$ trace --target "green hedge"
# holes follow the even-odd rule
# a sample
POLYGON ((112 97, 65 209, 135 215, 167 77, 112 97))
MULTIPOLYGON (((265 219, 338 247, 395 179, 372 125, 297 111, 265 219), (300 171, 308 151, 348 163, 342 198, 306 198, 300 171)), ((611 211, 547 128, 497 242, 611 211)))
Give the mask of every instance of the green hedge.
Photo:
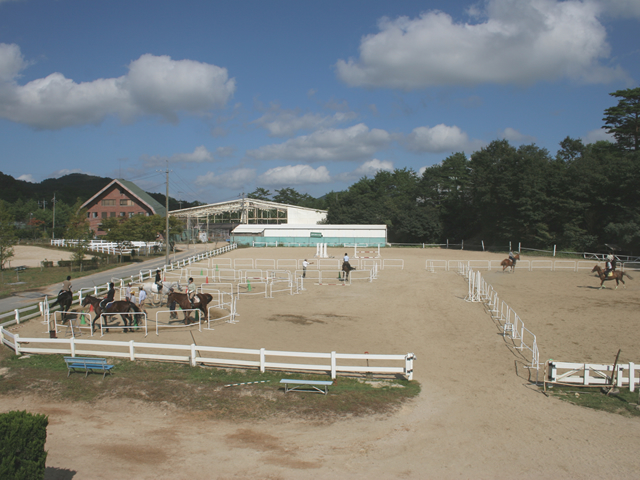
POLYGON ((31 480, 44 478, 47 453, 44 449, 46 438, 46 430, 48 423, 48 416, 39 414, 32 414, 25 411, 12 411, 0 415, 0 479, 31 480))

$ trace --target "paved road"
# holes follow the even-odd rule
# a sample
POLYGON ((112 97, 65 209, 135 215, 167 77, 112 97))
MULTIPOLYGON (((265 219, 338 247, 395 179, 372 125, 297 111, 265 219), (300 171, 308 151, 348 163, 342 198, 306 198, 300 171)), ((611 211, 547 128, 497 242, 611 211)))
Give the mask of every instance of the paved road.
MULTIPOLYGON (((103 285, 115 278, 127 278, 133 275, 138 275, 141 270, 144 271, 164 266, 165 261, 165 257, 157 257, 154 259, 132 265, 129 265, 90 275, 79 278, 74 278, 74 274, 71 272, 73 290, 92 288, 97 285, 103 285)), ((0 312, 6 312, 31 305, 43 299, 45 294, 50 297, 57 295, 61 286, 61 282, 50 286, 38 289, 38 291, 24 292, 20 292, 11 297, 0 299, 0 312)), ((206 251, 214 249, 214 246, 210 244, 192 244, 188 250, 184 245, 184 251, 175 254, 175 260, 181 260, 206 251)), ((174 261, 173 253, 170 257, 170 261, 174 261)))

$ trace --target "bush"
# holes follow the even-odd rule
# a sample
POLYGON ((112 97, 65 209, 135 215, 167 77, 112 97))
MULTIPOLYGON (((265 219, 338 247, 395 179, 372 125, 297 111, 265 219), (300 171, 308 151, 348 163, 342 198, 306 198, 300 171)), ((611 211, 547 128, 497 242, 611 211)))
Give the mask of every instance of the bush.
POLYGON ((5 479, 25 480, 40 479, 44 478, 47 453, 44 449, 46 438, 46 430, 48 423, 48 416, 39 414, 32 414, 25 411, 12 411, 0 415, 0 478, 5 479))

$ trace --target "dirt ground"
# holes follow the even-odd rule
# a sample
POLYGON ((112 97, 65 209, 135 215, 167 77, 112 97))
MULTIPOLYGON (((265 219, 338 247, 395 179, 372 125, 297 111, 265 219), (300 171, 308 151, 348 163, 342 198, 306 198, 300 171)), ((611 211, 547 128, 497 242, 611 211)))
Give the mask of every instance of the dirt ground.
POLYGON ((13 247, 14 251, 14 256, 8 261, 7 268, 19 266, 36 267, 40 267, 42 261, 46 260, 53 261, 55 265, 60 260, 71 260, 74 253, 60 250, 58 251, 40 247, 20 245, 16 245, 13 247))
MULTIPOLYGON (((307 280, 304 294, 273 298, 243 298, 238 302, 239 323, 218 325, 214 331, 191 331, 199 345, 323 352, 416 354, 414 379, 422 384, 422 394, 393 415, 338 420, 331 423, 316 423, 297 419, 250 422, 208 420, 204 414, 178 411, 170 405, 148 405, 140 402, 103 400, 91 405, 47 403, 36 396, 0 398, 0 410, 22 409, 49 415, 47 479, 217 479, 396 478, 403 479, 480 478, 637 478, 640 461, 640 420, 577 407, 545 396, 529 383, 522 356, 511 348, 481 304, 464 301, 468 287, 464 278, 452 272, 427 273, 425 259, 503 259, 504 255, 454 250, 410 249, 383 249, 383 259, 404 259, 404 269, 384 269, 373 283, 354 281, 350 287, 318 286, 307 280)), ((541 360, 612 363, 618 348, 622 349, 621 362, 638 361, 640 278, 627 281, 627 289, 597 289, 600 280, 588 273, 553 272, 517 270, 514 274, 486 271, 485 278, 537 336, 541 360)), ((311 258, 316 253, 310 249, 241 249, 225 255, 236 258, 311 258)), ((188 330, 148 335, 147 341, 192 343, 188 330)), ((33 320, 16 328, 22 337, 43 336, 44 325, 33 320)), ((142 341, 143 335, 115 332, 105 339, 142 341)), ((340 258, 345 250, 329 249, 329 254, 340 258)))

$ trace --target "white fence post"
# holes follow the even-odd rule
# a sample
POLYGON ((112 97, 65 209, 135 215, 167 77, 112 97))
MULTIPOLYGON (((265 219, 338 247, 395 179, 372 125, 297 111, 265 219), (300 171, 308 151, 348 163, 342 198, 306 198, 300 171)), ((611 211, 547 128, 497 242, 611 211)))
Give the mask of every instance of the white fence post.
POLYGON ((332 379, 336 379, 336 353, 337 352, 333 351, 331 353, 331 377, 332 379))
POLYGON ((14 347, 15 353, 16 355, 20 355, 19 342, 19 334, 15 334, 14 339, 15 342, 14 347))
POLYGON ((130 356, 130 360, 133 361, 135 360, 135 353, 134 344, 134 340, 131 340, 129 343, 130 356))
POLYGON ((196 366, 196 346, 195 344, 191 344, 191 366, 194 367, 196 366))
POLYGON ((17 309, 15 309, 15 319, 18 325, 19 323, 20 325, 20 317, 19 310, 17 309))
POLYGON ((260 351, 260 372, 263 373, 265 372, 265 348, 261 348, 260 351))

